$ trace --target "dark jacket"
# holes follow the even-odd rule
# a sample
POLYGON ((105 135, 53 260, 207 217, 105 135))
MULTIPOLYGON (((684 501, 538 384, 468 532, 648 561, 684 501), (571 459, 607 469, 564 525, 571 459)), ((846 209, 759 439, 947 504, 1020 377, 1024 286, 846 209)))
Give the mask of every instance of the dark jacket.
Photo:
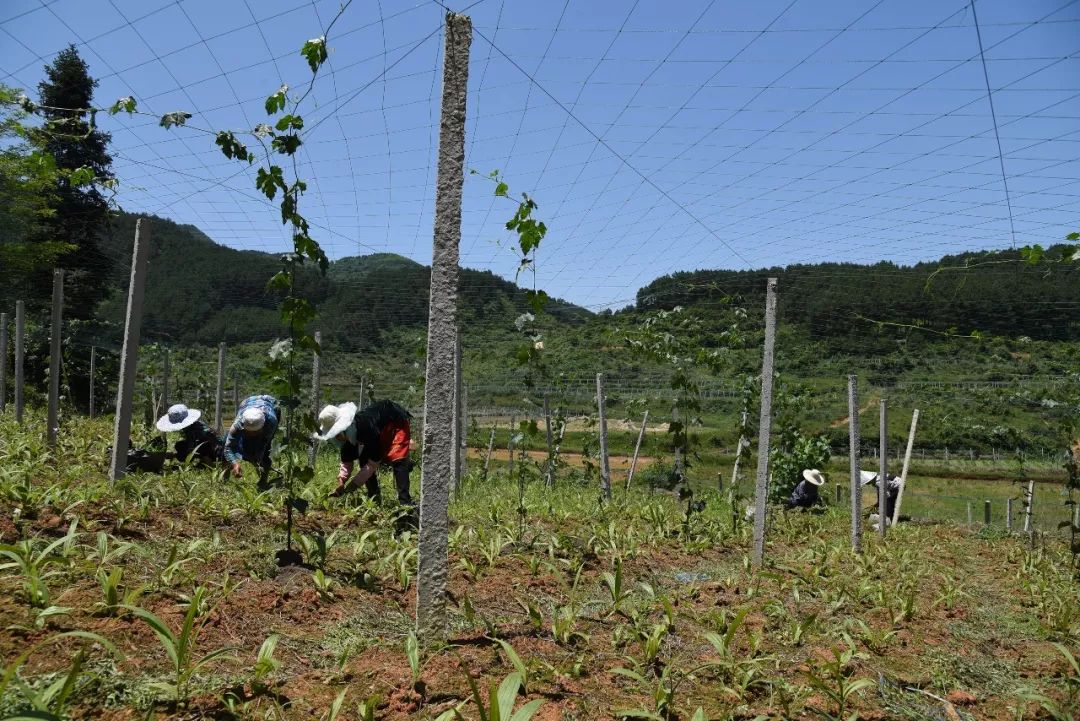
POLYGON ((174 444, 177 459, 184 461, 194 458, 204 463, 213 464, 223 459, 224 443, 212 428, 200 420, 181 430, 182 438, 174 444))
POLYGON ((819 496, 818 486, 803 479, 796 486, 793 490, 788 502, 788 508, 809 508, 819 501, 819 496))
POLYGON ((407 427, 412 417, 408 410, 393 401, 381 400, 364 408, 356 414, 351 431, 346 437, 356 437, 356 443, 346 442, 341 445, 340 460, 345 463, 356 461, 362 466, 369 461, 382 462, 388 450, 388 437, 385 432, 392 427, 403 425, 407 427))

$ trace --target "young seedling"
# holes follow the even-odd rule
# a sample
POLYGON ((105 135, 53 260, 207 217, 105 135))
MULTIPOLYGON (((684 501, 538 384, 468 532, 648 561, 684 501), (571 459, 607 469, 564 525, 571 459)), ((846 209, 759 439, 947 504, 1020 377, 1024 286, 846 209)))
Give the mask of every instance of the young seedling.
POLYGON ((228 658, 232 648, 223 648, 195 658, 195 647, 200 629, 195 626, 205 589, 199 586, 194 592, 179 633, 174 632, 161 618, 146 609, 135 606, 125 606, 133 615, 147 624, 156 635, 172 666, 173 682, 157 682, 150 685, 173 697, 178 706, 183 704, 187 698, 187 691, 190 681, 198 672, 212 663, 228 658))
MULTIPOLYGON (((544 699, 535 699, 524 704, 515 711, 514 706, 522 681, 516 672, 508 675, 497 686, 493 684, 489 689, 486 701, 475 681, 463 663, 462 665, 480 721, 530 721, 544 704, 544 699)), ((469 721, 462 713, 463 703, 440 715, 435 721, 469 721)))
POLYGON ((603 583, 608 592, 611 603, 610 615, 620 612, 620 606, 629 596, 629 592, 624 588, 623 581, 622 560, 620 556, 616 556, 613 562, 614 572, 604 572, 602 576, 603 583))
POLYGON ((842 651, 837 648, 832 648, 832 659, 816 663, 806 674, 811 687, 820 693, 834 704, 834 713, 825 712, 821 714, 832 721, 854 721, 858 717, 857 713, 847 715, 851 697, 861 689, 873 686, 875 682, 870 679, 851 679, 849 668, 855 653, 850 648, 842 651))

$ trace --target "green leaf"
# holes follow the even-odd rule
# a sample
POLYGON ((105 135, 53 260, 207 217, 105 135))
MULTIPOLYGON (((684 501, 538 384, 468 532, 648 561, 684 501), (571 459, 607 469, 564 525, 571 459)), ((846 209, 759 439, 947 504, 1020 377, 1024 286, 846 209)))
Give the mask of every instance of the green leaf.
POLYGON ((527 689, 528 669, 513 647, 507 642, 501 639, 495 638, 494 640, 500 645, 519 675, 522 687, 527 689))
POLYGON ((508 197, 508 192, 509 186, 504 182, 499 182, 496 187, 494 194, 499 197, 508 197))
POLYGON ((310 68, 313 73, 317 72, 320 66, 327 60, 328 56, 325 39, 325 36, 317 38, 311 39, 305 42, 301 50, 301 54, 307 61, 310 68))
POLYGON ((544 699, 534 699, 521 706, 511 717, 509 721, 529 721, 538 711, 544 704, 544 699))
POLYGON ((265 110, 268 115, 272 115, 284 109, 287 103, 288 84, 282 84, 278 91, 269 96, 265 102, 265 110))
POLYGON ((162 115, 159 124, 162 127, 168 129, 174 126, 181 126, 185 125, 187 120, 191 118, 193 114, 182 111, 176 111, 162 115))
POLYGON ((237 140, 234 134, 230 131, 222 131, 217 134, 215 142, 227 158, 246 160, 250 163, 254 161, 254 155, 248 151, 245 145, 237 140))
POLYGON ((517 672, 507 675, 499 685, 495 698, 492 699, 493 705, 497 704, 497 711, 494 707, 488 710, 494 716, 497 712, 498 716, 493 721, 509 720, 512 714, 512 710, 521 684, 521 679, 517 672))
POLYGON ((130 96, 126 96, 118 99, 109 109, 109 114, 114 115, 122 111, 128 113, 129 115, 134 113, 136 109, 136 102, 134 98, 130 96))
POLYGON ((82 166, 71 171, 68 177, 68 181, 72 187, 81 187, 89 185, 93 183, 96 176, 93 168, 86 166, 82 166))
POLYGON ((304 122, 302 117, 291 114, 287 114, 280 118, 275 125, 276 130, 281 131, 286 131, 291 129, 295 130, 299 130, 303 128, 304 122))
POLYGON ((283 155, 293 155, 298 150, 302 143, 298 135, 291 134, 276 137, 271 141, 271 145, 274 150, 283 155))

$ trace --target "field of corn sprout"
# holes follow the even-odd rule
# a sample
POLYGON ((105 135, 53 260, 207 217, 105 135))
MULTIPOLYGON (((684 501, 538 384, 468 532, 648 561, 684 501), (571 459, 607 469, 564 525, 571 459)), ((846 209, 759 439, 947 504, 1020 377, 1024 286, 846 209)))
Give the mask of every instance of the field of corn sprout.
POLYGON ((321 454, 315 479, 301 494, 311 505, 295 519, 306 567, 277 568, 273 553, 284 546, 283 492, 257 489, 253 471, 236 480, 190 468, 108 482, 106 472, 107 422, 72 419, 53 454, 45 450, 36 417, 26 428, 0 421, 0 656, 0 719, 477 719, 484 721, 543 719, 1074 719, 1080 708, 1080 588, 1063 537, 1007 535, 1001 528, 925 522, 901 523, 884 541, 867 529, 862 556, 851 553, 847 509, 772 514, 765 568, 753 570, 744 498, 699 489, 692 501, 637 486, 602 505, 593 484, 562 478, 551 491, 538 482, 519 485, 497 471, 482 479, 476 462, 451 508, 451 628, 447 644, 423 648, 414 635, 416 538, 394 532, 395 505, 374 506, 360 496, 326 499, 335 482, 336 457, 321 454))

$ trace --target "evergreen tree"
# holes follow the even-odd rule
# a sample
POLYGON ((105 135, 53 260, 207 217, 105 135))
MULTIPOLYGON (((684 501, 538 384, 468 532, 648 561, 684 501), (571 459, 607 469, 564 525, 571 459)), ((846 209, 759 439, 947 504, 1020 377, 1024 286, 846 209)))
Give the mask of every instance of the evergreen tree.
MULTIPOLYGON (((67 284, 67 315, 87 317, 92 315, 95 304, 103 295, 109 269, 107 260, 99 248, 98 238, 107 228, 110 213, 108 201, 99 190, 101 181, 112 179, 111 158, 107 151, 110 135, 97 129, 87 109, 92 107, 94 89, 99 83, 90 76, 87 63, 80 57, 76 46, 72 45, 59 53, 55 60, 45 68, 46 78, 37 86, 45 124, 34 134, 37 145, 54 158, 59 173, 56 191, 51 202, 55 213, 45 227, 52 240, 68 244, 74 248, 58 260, 58 264, 69 272, 70 280, 67 284), (84 185, 74 184, 68 172, 87 167, 93 171, 96 182, 84 185)), ((49 281, 43 277, 38 286, 49 287, 49 281)))

